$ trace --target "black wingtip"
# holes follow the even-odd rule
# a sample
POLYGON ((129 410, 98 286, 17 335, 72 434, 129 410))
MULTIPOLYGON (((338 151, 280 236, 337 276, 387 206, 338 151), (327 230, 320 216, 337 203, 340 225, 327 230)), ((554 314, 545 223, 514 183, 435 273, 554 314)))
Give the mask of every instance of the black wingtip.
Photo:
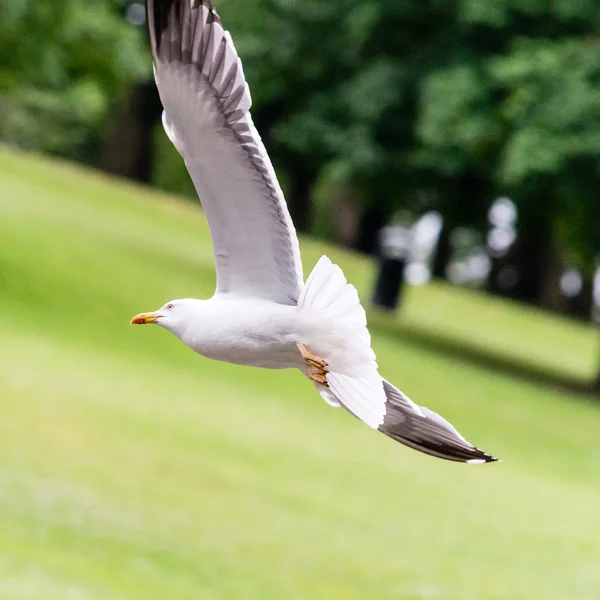
MULTIPOLYGON (((220 17, 214 9, 210 0, 146 0, 147 25, 151 49, 155 61, 161 52, 161 45, 164 41, 163 36, 167 31, 166 41, 169 48, 173 46, 174 39, 178 39, 176 46, 181 44, 179 37, 183 35, 182 30, 189 28, 194 28, 198 17, 198 11, 203 7, 207 9, 206 20, 202 25, 210 25, 216 22, 221 24, 220 17)), ((180 46, 176 51, 182 52, 180 46)))
POLYGON ((481 464, 497 462, 502 462, 502 460, 486 453, 477 448, 474 450, 479 454, 475 457, 464 461, 469 464, 481 464))
POLYGON ((378 429, 387 436, 403 444, 423 453, 442 459, 456 462, 472 464, 480 464, 492 462, 500 462, 497 458, 483 451, 469 443, 451 424, 438 414, 425 407, 419 407, 397 388, 387 381, 383 379, 383 385, 386 395, 386 411, 384 422, 378 429))

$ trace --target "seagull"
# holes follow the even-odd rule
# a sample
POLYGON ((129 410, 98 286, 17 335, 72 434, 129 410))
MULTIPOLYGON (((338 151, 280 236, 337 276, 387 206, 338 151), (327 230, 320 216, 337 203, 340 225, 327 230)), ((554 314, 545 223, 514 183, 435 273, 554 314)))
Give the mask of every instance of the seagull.
POLYGON ((162 121, 166 134, 182 157, 193 181, 208 222, 214 250, 217 278, 216 291, 211 299, 179 299, 168 302, 157 311, 139 314, 131 320, 131 324, 156 324, 169 331, 198 354, 214 360, 269 369, 298 369, 309 378, 326 404, 344 409, 368 426, 405 445, 438 458, 465 463, 484 463, 498 460, 469 443, 448 421, 429 409, 418 405, 379 374, 364 311, 354 286, 348 283, 341 269, 323 255, 304 283, 297 236, 270 159, 250 115, 251 97, 241 63, 231 37, 208 0, 147 0, 146 5, 154 74, 163 107, 162 121))

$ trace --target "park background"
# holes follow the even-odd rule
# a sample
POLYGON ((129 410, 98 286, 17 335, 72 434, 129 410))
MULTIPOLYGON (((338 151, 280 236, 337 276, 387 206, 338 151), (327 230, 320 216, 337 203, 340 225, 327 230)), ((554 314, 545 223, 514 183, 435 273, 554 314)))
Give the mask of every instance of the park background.
POLYGON ((0 598, 9 600, 224 599, 596 600, 600 595, 600 435, 600 342, 596 324, 600 316, 600 3, 590 0, 426 0, 256 0, 219 2, 217 8, 240 53, 253 98, 253 116, 274 163, 301 239, 305 273, 324 252, 340 264, 366 305, 381 372, 415 400, 445 415, 470 439, 505 462, 476 468, 437 461, 391 442, 321 402, 300 374, 263 372, 205 361, 154 328, 129 328, 129 317, 178 296, 209 297, 214 288, 212 248, 203 214, 181 160, 162 132, 141 4, 114 0, 0 0, 0 507, 0 598), (382 230, 403 240, 396 258, 405 272, 395 310, 372 306, 386 240, 382 230))

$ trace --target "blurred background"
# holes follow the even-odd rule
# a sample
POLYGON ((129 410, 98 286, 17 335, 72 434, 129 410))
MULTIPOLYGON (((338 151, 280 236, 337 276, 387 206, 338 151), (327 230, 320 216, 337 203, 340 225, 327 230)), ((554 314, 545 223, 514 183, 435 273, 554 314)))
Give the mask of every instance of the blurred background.
POLYGON ((216 6, 241 55, 253 98, 253 117, 271 156, 301 240, 305 273, 324 252, 340 264, 366 304, 381 372, 416 400, 447 416, 469 439, 506 462, 476 469, 438 462, 396 445, 323 405, 300 375, 243 369, 202 360, 152 328, 127 328, 128 318, 179 296, 209 297, 214 289, 213 251, 201 208, 182 161, 162 130, 160 102, 152 77, 143 3, 126 0, 0 0, 0 569, 0 599, 212 598, 509 600, 594 599, 600 597, 600 542, 597 532, 600 491, 600 339, 600 5, 597 0, 272 0, 220 1, 216 6))

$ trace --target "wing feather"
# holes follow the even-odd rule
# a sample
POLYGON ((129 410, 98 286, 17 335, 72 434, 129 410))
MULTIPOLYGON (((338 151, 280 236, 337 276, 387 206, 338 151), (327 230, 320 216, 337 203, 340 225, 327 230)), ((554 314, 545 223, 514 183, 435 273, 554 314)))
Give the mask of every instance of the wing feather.
POLYGON ((397 388, 383 379, 383 384, 387 399, 385 421, 379 426, 379 430, 389 437, 417 450, 436 457, 456 462, 477 463, 494 462, 498 460, 469 442, 445 419, 433 411, 425 407, 417 405, 397 388))
POLYGON ((210 228, 217 270, 217 294, 232 294, 267 299, 286 304, 296 304, 302 287, 302 271, 297 237, 271 162, 250 115, 251 98, 241 63, 229 33, 225 31, 209 0, 146 0, 155 78, 164 109, 163 122, 167 135, 182 156, 201 200, 210 228))

